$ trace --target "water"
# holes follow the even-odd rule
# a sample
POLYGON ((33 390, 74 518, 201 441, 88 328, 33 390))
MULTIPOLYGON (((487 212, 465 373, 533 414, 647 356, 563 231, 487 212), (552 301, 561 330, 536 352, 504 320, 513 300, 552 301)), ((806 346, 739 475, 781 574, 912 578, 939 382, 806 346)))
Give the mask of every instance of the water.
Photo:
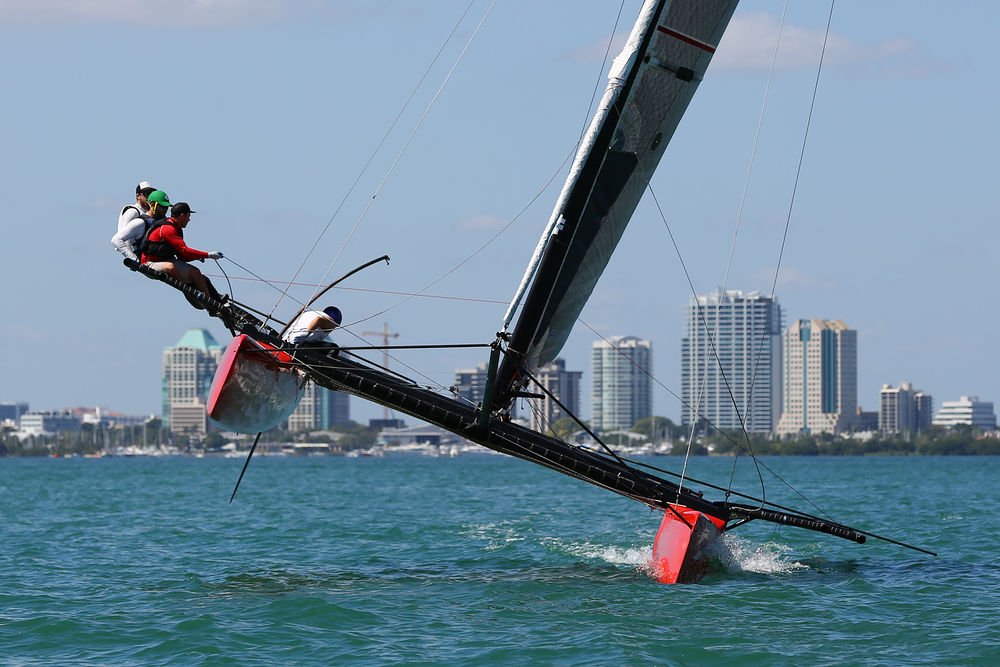
MULTIPOLYGON (((818 534, 757 523, 725 536, 725 569, 692 586, 658 585, 644 569, 659 519, 639 504, 520 461, 483 455, 444 459, 413 457, 375 459, 255 457, 234 504, 227 502, 243 461, 231 459, 0 460, 0 664, 523 664, 529 662, 566 665, 649 664, 797 665, 1000 664, 1000 566, 996 561, 1000 520, 996 512, 999 458, 775 458, 764 462, 839 520, 939 551, 936 559, 873 540, 862 546, 818 534)), ((727 480, 730 459, 701 459, 693 474, 715 480, 727 480)), ((770 481, 768 499, 807 508, 777 481, 770 481)), ((675 458, 655 458, 651 462, 677 470, 675 458)), ((747 469, 738 476, 750 491, 754 475, 747 469)))

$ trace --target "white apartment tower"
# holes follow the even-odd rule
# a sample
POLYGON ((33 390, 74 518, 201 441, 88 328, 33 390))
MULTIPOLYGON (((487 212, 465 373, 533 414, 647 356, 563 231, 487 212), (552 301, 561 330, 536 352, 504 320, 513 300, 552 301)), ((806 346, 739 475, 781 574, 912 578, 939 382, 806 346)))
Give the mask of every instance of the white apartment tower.
POLYGON ((223 349, 206 329, 189 329, 176 345, 165 349, 163 353, 162 404, 164 422, 173 432, 205 433, 207 426, 205 406, 214 375, 223 349))
POLYGON ((782 378, 783 384, 783 412, 776 431, 780 434, 809 433, 837 433, 849 430, 855 426, 857 415, 857 335, 841 320, 811 319, 798 321, 783 333, 784 358, 782 378))
POLYGON ((782 312, 775 298, 753 292, 746 294, 736 290, 719 291, 711 294, 695 296, 689 301, 686 334, 681 341, 681 375, 682 423, 688 427, 695 423, 706 422, 718 429, 742 429, 741 417, 748 432, 774 432, 781 409, 781 342, 782 312))
POLYGON ((652 354, 650 341, 631 336, 617 336, 609 339, 595 342, 592 349, 592 426, 598 430, 611 431, 631 428, 638 420, 652 415, 651 370, 652 354))
MULTIPOLYGON (((580 393, 581 371, 565 371, 565 359, 557 358, 537 372, 536 376, 540 384, 553 395, 574 415, 579 415, 580 407, 580 393)), ((545 432, 550 429, 553 423, 559 419, 569 416, 547 395, 543 398, 531 400, 531 412, 530 423, 532 429, 541 432, 545 432)))

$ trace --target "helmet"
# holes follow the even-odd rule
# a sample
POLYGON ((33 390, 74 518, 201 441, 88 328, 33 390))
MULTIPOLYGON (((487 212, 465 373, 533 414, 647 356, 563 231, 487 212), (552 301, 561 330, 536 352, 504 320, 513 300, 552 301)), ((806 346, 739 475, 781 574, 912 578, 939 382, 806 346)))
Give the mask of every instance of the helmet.
POLYGON ((166 193, 160 190, 155 190, 148 195, 147 200, 150 205, 157 204, 163 207, 168 207, 171 205, 166 193))
POLYGON ((336 306, 330 306, 325 308, 323 312, 328 316, 339 326, 342 321, 342 313, 336 306))

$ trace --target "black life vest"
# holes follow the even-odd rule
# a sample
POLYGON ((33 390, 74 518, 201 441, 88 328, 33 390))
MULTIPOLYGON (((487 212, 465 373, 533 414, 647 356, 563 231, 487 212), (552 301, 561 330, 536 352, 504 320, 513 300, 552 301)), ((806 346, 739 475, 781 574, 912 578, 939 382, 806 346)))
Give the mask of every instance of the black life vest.
POLYGON ((147 228, 143 236, 140 246, 140 252, 148 256, 153 256, 158 258, 162 261, 177 260, 177 254, 175 248, 169 243, 165 241, 156 241, 150 240, 150 236, 154 230, 166 225, 173 226, 178 230, 179 235, 183 236, 183 230, 175 225, 170 218, 153 222, 147 220, 147 228))

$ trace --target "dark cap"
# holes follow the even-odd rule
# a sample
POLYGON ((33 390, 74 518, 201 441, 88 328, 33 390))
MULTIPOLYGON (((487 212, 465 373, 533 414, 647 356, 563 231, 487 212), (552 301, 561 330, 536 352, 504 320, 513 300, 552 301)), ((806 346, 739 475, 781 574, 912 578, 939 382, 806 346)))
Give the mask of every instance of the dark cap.
POLYGON ((329 306, 325 308, 323 312, 335 322, 339 326, 342 322, 342 316, 341 312, 337 307, 333 306, 329 306))
POLYGON ((171 216, 175 216, 184 214, 189 213, 196 213, 190 207, 188 203, 184 202, 178 202, 173 204, 171 208, 171 216))

